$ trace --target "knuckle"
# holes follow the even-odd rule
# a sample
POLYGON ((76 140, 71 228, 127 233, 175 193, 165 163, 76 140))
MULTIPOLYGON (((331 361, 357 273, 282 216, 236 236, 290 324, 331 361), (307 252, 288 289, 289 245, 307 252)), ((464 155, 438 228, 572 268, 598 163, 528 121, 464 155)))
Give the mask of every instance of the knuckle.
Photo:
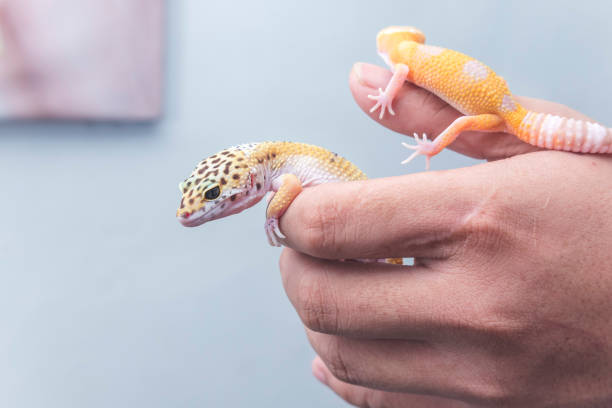
POLYGON ((336 202, 329 200, 322 200, 313 205, 303 214, 304 232, 304 250, 309 253, 323 255, 335 253, 336 243, 336 227, 341 216, 341 210, 336 202))
POLYGON ((534 328, 530 321, 529 317, 519 310, 513 310, 511 305, 507 300, 496 298, 496 299, 486 298, 479 301, 473 302, 472 306, 466 306, 466 318, 463 324, 466 332, 471 333, 475 336, 475 340, 480 340, 485 347, 492 347, 492 351, 495 355, 499 355, 500 353, 509 354, 519 351, 519 344, 529 338, 533 332, 534 328))
POLYGON ((327 342, 327 346, 323 357, 329 370, 337 379, 350 384, 359 384, 358 378, 354 374, 349 365, 347 359, 347 349, 344 342, 343 343, 342 338, 334 336, 327 342))
POLYGON ((489 406, 513 406, 517 404, 516 398, 529 392, 532 379, 529 374, 530 367, 537 363, 536 359, 525 356, 525 343, 530 343, 534 338, 534 328, 529 321, 519 318, 513 318, 496 312, 490 307, 485 313, 473 314, 468 329, 465 334, 472 337, 473 343, 477 345, 484 358, 479 377, 474 380, 468 387, 467 394, 489 406))
POLYGON ((314 331, 326 333, 333 333, 337 332, 338 312, 334 299, 326 293, 328 293, 327 286, 320 276, 305 276, 301 278, 297 291, 297 310, 299 315, 305 326, 314 331))
POLYGON ((458 231, 463 237, 462 242, 465 249, 490 252, 506 245, 511 238, 510 229, 505 224, 503 217, 505 210, 497 205, 490 203, 480 205, 473 209, 471 213, 465 218, 461 227, 458 231))

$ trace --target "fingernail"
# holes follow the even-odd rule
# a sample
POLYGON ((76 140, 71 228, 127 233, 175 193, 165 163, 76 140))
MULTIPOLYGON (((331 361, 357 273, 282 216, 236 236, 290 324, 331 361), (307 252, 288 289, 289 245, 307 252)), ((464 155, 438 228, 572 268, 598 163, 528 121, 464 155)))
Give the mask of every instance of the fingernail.
POLYGON ((312 365, 312 372, 315 378, 325 385, 327 385, 327 382, 325 369, 324 364, 318 356, 313 360, 312 365))
POLYGON ((354 64, 352 69, 358 81, 361 85, 365 85, 363 80, 361 79, 363 78, 362 71, 363 63, 359 62, 354 64))

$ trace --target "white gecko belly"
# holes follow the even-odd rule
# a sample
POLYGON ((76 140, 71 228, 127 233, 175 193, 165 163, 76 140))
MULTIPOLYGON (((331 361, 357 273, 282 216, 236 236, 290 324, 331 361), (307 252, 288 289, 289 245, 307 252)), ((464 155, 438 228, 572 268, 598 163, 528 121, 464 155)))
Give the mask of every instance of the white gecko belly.
POLYGON ((301 181, 304 186, 311 186, 323 183, 341 181, 348 181, 343 178, 338 176, 323 165, 319 159, 305 155, 297 155, 286 159, 285 163, 276 170, 272 172, 272 178, 275 178, 283 174, 294 174, 301 181))

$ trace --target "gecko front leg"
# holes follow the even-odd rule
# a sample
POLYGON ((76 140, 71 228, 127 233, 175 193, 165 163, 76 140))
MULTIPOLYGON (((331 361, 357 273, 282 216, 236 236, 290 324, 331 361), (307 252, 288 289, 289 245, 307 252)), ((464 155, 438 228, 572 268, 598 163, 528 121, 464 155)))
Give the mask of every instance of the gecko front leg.
POLYGON ((395 115, 392 106, 392 102, 408 77, 409 69, 407 65, 399 63, 394 66, 393 75, 386 87, 384 91, 380 88, 378 89, 379 93, 378 95, 368 95, 368 98, 376 101, 376 103, 370 110, 371 113, 375 111, 380 107, 379 119, 382 120, 387 109, 391 115, 395 115))
POLYGON ((266 213, 265 229, 270 245, 275 246, 280 246, 279 239, 285 238, 284 234, 280 231, 279 224, 279 219, 284 213, 295 198, 302 190, 302 184, 296 175, 290 174, 283 174, 272 182, 272 190, 274 192, 269 201, 266 213))

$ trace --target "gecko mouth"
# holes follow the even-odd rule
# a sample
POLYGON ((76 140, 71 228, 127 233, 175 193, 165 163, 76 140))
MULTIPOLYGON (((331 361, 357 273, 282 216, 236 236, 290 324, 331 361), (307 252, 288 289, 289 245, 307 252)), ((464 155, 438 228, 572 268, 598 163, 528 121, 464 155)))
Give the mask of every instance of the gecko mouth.
POLYGON ((198 210, 191 213, 183 213, 182 215, 178 215, 177 218, 182 225, 186 227, 196 227, 207 222, 222 218, 225 216, 234 214, 234 211, 226 214, 219 210, 219 208, 214 208, 206 210, 204 207, 198 210))
POLYGON ((185 227, 195 227, 200 225, 207 221, 203 210, 199 210, 190 214, 186 213, 182 215, 177 216, 178 221, 185 227))

